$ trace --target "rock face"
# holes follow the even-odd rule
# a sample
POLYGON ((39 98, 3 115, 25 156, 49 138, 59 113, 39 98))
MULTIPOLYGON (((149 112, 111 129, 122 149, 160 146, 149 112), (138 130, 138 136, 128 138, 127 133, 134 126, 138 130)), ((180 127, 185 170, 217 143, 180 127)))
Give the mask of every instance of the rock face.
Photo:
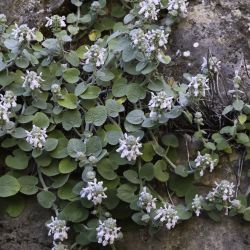
MULTIPOLYGON (((199 69, 202 62, 202 57, 206 56, 208 49, 222 62, 222 76, 221 84, 226 84, 227 88, 230 88, 235 70, 239 65, 243 54, 246 64, 250 64, 250 0, 206 0, 201 3, 197 1, 190 1, 189 13, 186 19, 179 24, 174 32, 173 41, 173 50, 191 51, 191 57, 180 59, 172 72, 174 76, 179 76, 184 72, 189 72, 193 74, 199 73, 199 69), (197 48, 192 47, 195 42, 200 43, 197 48)), ((241 250, 250 249, 250 224, 242 222, 240 218, 223 218, 222 223, 216 223, 205 217, 196 218, 180 224, 173 230, 169 232, 163 231, 158 234, 152 239, 146 239, 145 231, 138 231, 125 234, 125 240, 121 242, 118 248, 120 250, 128 250, 132 249, 141 250, 176 250, 180 249, 195 250, 208 250, 213 249, 224 250, 241 250)), ((0 250, 45 250, 50 249, 51 240, 47 236, 47 232, 44 226, 45 221, 49 219, 50 215, 48 211, 41 208, 33 202, 31 202, 20 218, 13 219, 5 218, 0 219, 0 250)), ((19 23, 31 23, 34 25, 39 25, 44 22, 44 18, 63 4, 64 0, 52 0, 48 1, 42 0, 0 0, 0 13, 5 13, 11 22, 15 21, 19 23)), ((204 185, 209 185, 216 180, 225 178, 230 179, 231 174, 225 177, 225 173, 234 172, 223 166, 223 170, 217 174, 210 175, 202 181, 204 185)))
POLYGON ((43 209, 34 200, 28 202, 24 211, 20 217, 11 219, 7 217, 1 218, 0 216, 0 249, 3 250, 47 250, 51 249, 51 244, 52 240, 47 236, 48 232, 45 226, 45 222, 50 219, 50 211, 43 209))
MULTIPOLYGON (((38 26, 42 25, 45 21, 45 17, 51 15, 51 13, 59 9, 63 5, 64 1, 65 0, 1 0, 0 3, 0 13, 4 13, 7 17, 9 23, 11 23, 15 22, 20 24, 25 23, 29 24, 31 26, 38 26)), ((62 11, 61 9, 60 12, 62 11)))
POLYGON ((217 223, 213 222, 209 219, 203 218, 195 218, 193 219, 178 225, 173 231, 163 231, 159 233, 152 239, 147 239, 147 237, 143 231, 139 232, 135 232, 125 235, 124 242, 118 246, 118 250, 128 250, 132 249, 141 250, 217 250, 246 250, 250 248, 250 237, 249 233, 250 225, 241 223, 239 218, 223 218, 223 223, 217 223))

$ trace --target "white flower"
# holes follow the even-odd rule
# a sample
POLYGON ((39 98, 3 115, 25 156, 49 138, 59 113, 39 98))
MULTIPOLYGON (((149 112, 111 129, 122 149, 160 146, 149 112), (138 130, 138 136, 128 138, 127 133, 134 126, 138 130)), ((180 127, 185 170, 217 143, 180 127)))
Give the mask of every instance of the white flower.
POLYGON ((117 152, 121 153, 121 158, 125 158, 125 156, 128 160, 129 161, 135 161, 138 156, 142 155, 142 154, 139 149, 143 146, 141 145, 143 144, 139 143, 140 138, 139 137, 137 138, 132 135, 129 135, 129 136, 125 133, 123 138, 119 140, 120 146, 116 151, 117 152))
POLYGON ((152 91, 151 94, 151 99, 148 105, 148 107, 150 111, 149 117, 153 119, 157 119, 161 117, 163 111, 164 112, 169 111, 172 109, 173 105, 173 101, 174 97, 168 96, 165 91, 158 92, 156 96, 152 91))
POLYGON ((9 116, 10 115, 9 108, 4 104, 6 103, 0 103, 0 120, 5 122, 9 122, 10 121, 9 116))
POLYGON ((152 209, 156 209, 156 198, 152 198, 154 197, 148 192, 147 193, 147 188, 145 187, 143 187, 143 189, 140 194, 139 197, 139 199, 138 204, 141 208, 146 209, 147 213, 151 213, 150 212, 152 209))
POLYGON ((97 1, 93 1, 90 7, 91 10, 95 12, 99 12, 101 10, 101 6, 99 2, 97 1))
POLYGON ((196 41, 193 45, 194 48, 197 48, 199 45, 198 41, 197 43, 196 41))
POLYGON ((200 197, 197 193, 194 198, 192 203, 192 207, 197 217, 198 216, 200 215, 200 212, 202 208, 202 202, 204 199, 204 197, 200 195, 200 197))
POLYGON ((16 107, 17 105, 16 100, 17 98, 12 91, 6 91, 4 95, 4 96, 0 94, 0 103, 2 104, 9 109, 9 108, 16 107))
POLYGON ((49 231, 48 236, 53 235, 53 237, 54 241, 58 240, 63 241, 63 240, 68 238, 68 236, 67 232, 69 229, 70 228, 66 226, 66 222, 65 220, 61 220, 56 217, 51 216, 51 222, 46 225, 49 229, 49 231))
POLYGON ((91 48, 86 47, 87 51, 88 52, 85 52, 83 56, 86 65, 87 64, 93 64, 97 67, 98 67, 102 66, 105 62, 107 51, 107 49, 105 48, 101 48, 100 45, 96 44, 95 44, 90 47, 91 48))
POLYGON ((189 57, 191 54, 191 52, 189 51, 184 51, 183 54, 184 57, 189 57))
POLYGON ((66 245, 60 242, 56 243, 58 242, 53 241, 53 246, 51 250, 69 250, 69 247, 66 245))
POLYGON ((201 155, 199 151, 198 150, 198 154, 195 160, 194 159, 195 164, 195 168, 199 169, 200 171, 200 176, 202 176, 204 175, 204 171, 208 166, 211 173, 212 172, 217 163, 217 161, 216 159, 212 159, 211 155, 206 153, 205 155, 201 155))
POLYGON ((139 5, 140 9, 138 13, 140 15, 142 15, 143 14, 145 19, 154 20, 158 20, 158 18, 157 16, 160 10, 160 4, 161 6, 160 0, 144 0, 139 3, 139 5))
POLYGON ((143 30, 139 28, 140 29, 135 29, 130 32, 130 36, 133 44, 137 49, 144 53, 144 55, 148 58, 150 58, 155 51, 155 54, 160 51, 160 48, 165 48, 165 46, 168 42, 168 38, 169 34, 165 33, 165 32, 162 28, 158 29, 154 29, 150 30, 145 33, 144 32, 143 30))
POLYGON ((104 189, 103 184, 103 182, 102 181, 98 182, 97 181, 96 177, 93 181, 89 181, 87 184, 87 187, 83 187, 80 193, 80 195, 82 198, 86 197, 87 199, 92 201, 94 204, 95 205, 101 204, 103 199, 107 198, 107 196, 105 193, 106 189, 107 190, 106 186, 104 189))
POLYGON ((117 227, 116 220, 112 218, 109 218, 103 221, 100 220, 99 223, 98 227, 96 229, 97 233, 97 237, 98 243, 103 245, 104 246, 113 244, 115 240, 122 238, 122 233, 120 232, 121 228, 122 227, 117 227))
POLYGON ((215 74, 220 70, 221 66, 221 61, 220 61, 214 56, 210 56, 208 60, 207 59, 206 57, 203 57, 203 62, 201 66, 201 71, 206 74, 208 73, 208 71, 215 74))
POLYGON ((183 17, 185 17, 187 15, 187 11, 188 1, 186 0, 169 0, 168 3, 168 10, 171 15, 176 16, 179 14, 183 17))
POLYGON ((26 141, 35 148, 42 149, 44 147, 46 140, 47 137, 46 130, 45 128, 41 129, 43 128, 38 127, 35 125, 34 124, 31 131, 25 131, 26 133, 26 141))
POLYGON ((18 40, 20 43, 24 41, 25 40, 29 42, 33 40, 35 40, 35 28, 30 29, 27 25, 28 24, 23 24, 19 26, 16 24, 15 23, 15 27, 12 31, 11 35, 12 35, 14 39, 18 40))
POLYGON ((179 217, 177 214, 177 212, 174 206, 168 203, 165 203, 163 207, 160 207, 160 208, 156 210, 156 215, 154 218, 154 220, 160 220, 161 223, 167 223, 165 224, 167 228, 168 229, 174 228, 178 221, 179 217))
POLYGON ((22 79, 24 79, 23 87, 26 88, 30 89, 31 90, 37 89, 41 87, 41 82, 44 81, 41 76, 42 76, 42 73, 41 73, 38 75, 37 73, 33 71, 28 71, 27 69, 25 77, 22 77, 22 79))
POLYGON ((65 20, 66 20, 65 16, 62 16, 55 15, 51 16, 50 18, 48 17, 46 17, 47 23, 46 22, 45 27, 66 27, 66 25, 65 20))
POLYGON ((207 86, 208 80, 209 79, 205 76, 201 74, 199 74, 191 78, 191 81, 188 86, 189 87, 189 91, 190 95, 194 95, 196 97, 202 96, 205 97, 206 95, 206 91, 208 91, 210 89, 208 85, 207 86))
POLYGON ((232 207, 232 203, 234 199, 235 189, 234 191, 235 185, 226 180, 223 180, 219 183, 215 182, 216 186, 214 189, 207 194, 206 199, 210 201, 211 202, 221 202, 226 210, 225 214, 228 215, 228 210, 232 207))

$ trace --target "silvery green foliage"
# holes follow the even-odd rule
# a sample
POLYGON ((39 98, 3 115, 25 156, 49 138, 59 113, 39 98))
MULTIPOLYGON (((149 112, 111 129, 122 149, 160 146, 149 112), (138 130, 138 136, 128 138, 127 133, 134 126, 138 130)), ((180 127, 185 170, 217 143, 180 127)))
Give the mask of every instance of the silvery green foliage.
POLYGON ((102 221, 100 219, 98 227, 96 229, 97 233, 97 237, 98 243, 102 244, 103 246, 110 245, 114 244, 115 241, 122 238, 121 227, 117 227, 116 220, 112 218, 109 218, 102 221))
POLYGON ((220 61, 214 56, 209 56, 209 58, 205 57, 203 57, 203 62, 201 66, 201 71, 206 74, 210 73, 215 74, 217 74, 221 68, 221 61, 220 61))
POLYGON ((201 209, 204 214, 218 213, 224 208, 230 210, 230 215, 243 214, 244 219, 250 220, 246 198, 232 184, 219 184, 203 201, 198 194, 197 181, 206 169, 212 170, 223 155, 243 149, 249 159, 249 106, 241 90, 245 80, 242 69, 235 69, 236 74, 233 79, 232 100, 222 112, 210 115, 204 107, 213 103, 209 99, 214 89, 214 82, 220 75, 220 63, 213 58, 202 66, 202 73, 191 76, 187 74, 173 78, 173 75, 164 74, 166 67, 174 67, 178 62, 178 58, 170 58, 172 29, 179 18, 187 14, 187 1, 140 0, 132 1, 89 1, 71 0, 77 11, 64 16, 55 15, 44 19, 46 37, 36 28, 32 28, 24 24, 7 26, 5 15, 0 15, 0 125, 1 153, 4 163, 0 178, 0 193, 0 198, 11 197, 11 203, 16 209, 6 209, 7 214, 15 216, 27 197, 36 195, 38 203, 45 208, 55 210, 56 216, 48 226, 50 235, 54 237, 52 250, 90 247, 97 242, 114 247, 115 241, 121 238, 122 221, 132 221, 141 226, 148 226, 151 232, 156 232, 159 227, 175 228, 176 223, 191 217, 193 211, 199 216, 201 209), (200 141, 201 148, 195 161, 191 161, 187 144, 187 161, 181 162, 183 151, 180 147, 187 138, 200 141), (220 117, 220 123, 209 127, 215 117, 220 117), (66 225, 70 225, 72 238, 67 239, 69 229, 66 225))

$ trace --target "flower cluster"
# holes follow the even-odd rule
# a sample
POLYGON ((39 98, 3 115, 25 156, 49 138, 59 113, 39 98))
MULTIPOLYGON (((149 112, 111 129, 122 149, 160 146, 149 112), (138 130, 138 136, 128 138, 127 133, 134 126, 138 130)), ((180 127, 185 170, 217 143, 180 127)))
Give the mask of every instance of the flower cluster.
POLYGON ((26 141, 35 148, 42 149, 44 147, 46 140, 47 137, 46 130, 45 128, 41 129, 43 128, 38 127, 35 125, 34 124, 31 131, 25 131, 26 133, 26 141))
POLYGON ((139 143, 140 138, 139 137, 137 138, 132 135, 128 135, 125 133, 123 138, 119 140, 120 145, 118 149, 116 151, 120 153, 121 153, 121 158, 125 158, 125 156, 128 160, 129 161, 135 161, 138 156, 142 155, 142 154, 139 149, 143 146, 141 145, 143 144, 139 143))
POLYGON ((46 22, 45 27, 52 27, 56 29, 63 27, 66 27, 65 19, 66 20, 65 16, 62 16, 54 15, 50 17, 46 17, 47 23, 46 22))
POLYGON ((17 98, 12 91, 6 91, 4 95, 0 94, 0 121, 5 122, 3 123, 9 122, 10 109, 13 108, 17 106, 16 100, 17 98))
POLYGON ((97 228, 96 229, 97 233, 97 237, 98 243, 103 245, 104 246, 113 244, 115 240, 120 239, 123 237, 122 233, 120 232, 121 228, 122 227, 117 227, 116 220, 112 218, 109 218, 103 221, 99 221, 99 224, 97 228))
POLYGON ((216 74, 220 70, 221 66, 221 61, 219 61, 215 56, 211 56, 207 59, 206 57, 203 57, 203 62, 201 66, 201 71, 205 74, 211 73, 216 74))
POLYGON ((192 95, 196 97, 200 97, 201 96, 205 97, 206 95, 206 91, 208 91, 210 89, 208 85, 207 86, 208 80, 208 79, 205 75, 201 74, 199 74, 191 78, 191 81, 188 86, 189 90, 189 93, 192 97, 192 95))
POLYGON ((168 3, 168 10, 171 15, 176 16, 179 14, 181 15, 179 16, 185 17, 187 15, 187 11, 188 1, 186 0, 169 0, 168 3))
POLYGON ((38 74, 37 73, 33 71, 28 71, 27 69, 25 77, 22 77, 22 79, 24 79, 23 87, 28 89, 33 90, 37 89, 41 87, 41 82, 44 81, 41 76, 42 76, 42 73, 38 74))
POLYGON ((85 197, 89 200, 91 200, 94 204, 95 205, 101 204, 103 199, 107 198, 107 196, 105 193, 106 189, 107 190, 106 186, 104 189, 103 184, 103 182, 102 181, 98 182, 97 181, 96 177, 93 181, 89 181, 87 184, 87 187, 83 187, 80 193, 80 195, 82 198, 86 198, 85 197))
POLYGON ((150 112, 149 117, 153 119, 159 119, 161 116, 163 111, 164 112, 169 111, 172 109, 173 105, 173 97, 167 95, 166 92, 162 91, 155 95, 152 91, 151 94, 151 99, 148 105, 150 112))
POLYGON ((148 192, 147 193, 147 188, 145 187, 143 187, 143 189, 140 194, 139 196, 139 200, 138 203, 139 207, 140 207, 146 210, 148 214, 151 210, 156 209, 156 198, 152 198, 154 197, 148 192))
POLYGON ((102 66, 105 62, 107 51, 107 49, 106 48, 102 48, 100 45, 96 44, 95 44, 90 47, 91 48, 86 47, 87 51, 88 52, 85 52, 83 56, 84 60, 84 63, 88 65, 88 64, 92 64, 98 67, 102 66))
POLYGON ((101 9, 101 4, 97 1, 93 1, 90 7, 90 10, 94 11, 92 12, 97 12, 98 13, 101 9))
POLYGON ((3 123, 9 122, 9 116, 10 114, 9 109, 4 103, 0 103, 0 121, 5 122, 3 123))
POLYGON ((193 209, 197 217, 198 215, 199 217, 202 207, 202 203, 204 199, 204 197, 200 195, 200 196, 197 194, 196 194, 193 200, 191 206, 192 204, 192 209, 193 209))
POLYGON ((139 3, 139 5, 140 9, 138 13, 140 15, 144 15, 144 18, 148 20, 158 20, 158 14, 160 10, 160 6, 161 6, 160 0, 144 0, 139 3))
POLYGON ((67 232, 69 229, 70 228, 66 226, 66 222, 65 220, 61 220, 56 217, 51 216, 51 222, 47 224, 48 229, 49 227, 49 231, 48 236, 53 235, 53 240, 55 241, 60 240, 58 241, 63 241, 63 240, 68 238, 68 236, 67 232))
POLYGON ((156 215, 154 218, 154 220, 158 220, 162 223, 166 223, 166 228, 170 230, 170 229, 175 227, 179 218, 178 214, 177 216, 177 211, 174 206, 168 203, 165 203, 163 207, 160 207, 160 208, 156 210, 156 215))
POLYGON ((203 176, 204 174, 205 169, 208 167, 211 173, 213 171, 215 166, 216 166, 217 162, 217 160, 216 159, 212 159, 211 155, 206 153, 207 154, 202 155, 198 150, 198 154, 195 160, 194 159, 195 164, 195 168, 200 170, 200 176, 203 176))
POLYGON ((6 91, 4 95, 0 94, 0 103, 2 104, 9 109, 12 108, 16 107, 17 105, 16 101, 17 99, 17 98, 12 91, 6 91))
POLYGON ((165 46, 168 42, 168 38, 169 34, 168 34, 162 29, 156 29, 150 30, 145 33, 142 29, 138 28, 139 29, 135 29, 130 32, 130 36, 133 44, 137 49, 144 53, 144 54, 147 58, 151 58, 153 55, 153 53, 155 53, 159 52, 161 47, 165 48, 165 46))
POLYGON ((12 31, 11 35, 12 35, 14 39, 18 40, 19 42, 20 43, 26 40, 28 42, 35 40, 35 28, 30 29, 27 25, 28 24, 23 24, 19 26, 16 24, 15 23, 15 27, 12 31))
POLYGON ((219 202, 223 204, 226 210, 225 214, 227 215, 228 213, 228 209, 232 208, 231 207, 235 192, 234 187, 235 189, 235 185, 226 180, 223 180, 219 183, 215 182, 216 186, 214 189, 207 194, 206 199, 211 202, 219 202))

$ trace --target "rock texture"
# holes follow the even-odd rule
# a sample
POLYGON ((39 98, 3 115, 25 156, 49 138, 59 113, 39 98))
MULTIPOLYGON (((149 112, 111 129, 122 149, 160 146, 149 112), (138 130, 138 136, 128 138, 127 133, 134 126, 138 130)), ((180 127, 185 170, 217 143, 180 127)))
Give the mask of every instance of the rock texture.
POLYGON ((51 239, 47 236, 48 232, 45 226, 45 222, 50 219, 51 213, 47 210, 43 209, 39 206, 35 200, 30 200, 21 216, 17 218, 0 217, 0 250, 47 250, 51 249, 51 239))
POLYGON ((241 223, 239 218, 223 218, 223 223, 217 223, 205 218, 195 218, 193 219, 178 225, 173 231, 163 231, 157 234, 154 238, 148 238, 144 231, 138 231, 125 235, 124 242, 118 246, 118 250, 129 250, 133 249, 140 250, 212 250, 245 250, 250 249, 250 235, 249 233, 250 225, 245 223, 241 223))
MULTIPOLYGON (((7 17, 9 23, 13 23, 15 22, 20 24, 24 23, 28 23, 31 26, 40 26, 45 22, 45 18, 46 16, 50 16, 52 12, 57 11, 61 7, 62 7, 65 1, 66 0, 1 0, 0 3, 0 13, 4 13, 7 17)), ((60 9, 60 12, 63 12, 63 9, 60 9)))

